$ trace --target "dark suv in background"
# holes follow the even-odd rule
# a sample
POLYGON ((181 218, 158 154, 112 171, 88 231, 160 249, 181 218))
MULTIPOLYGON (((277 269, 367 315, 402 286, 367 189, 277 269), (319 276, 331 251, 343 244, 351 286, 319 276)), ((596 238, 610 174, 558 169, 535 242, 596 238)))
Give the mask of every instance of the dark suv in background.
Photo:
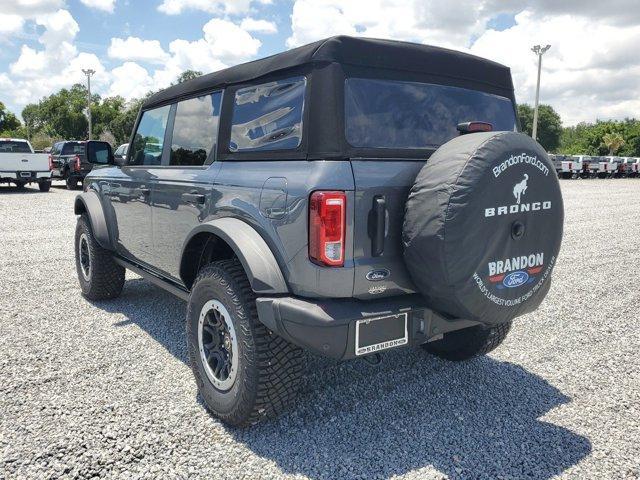
POLYGON ((76 267, 83 295, 94 300, 119 296, 128 268, 187 302, 186 322, 189 357, 201 396, 209 409, 231 425, 248 425, 280 412, 295 396, 302 370, 302 349, 339 360, 363 358, 378 362, 381 350, 421 345, 427 352, 453 361, 487 353, 501 343, 515 317, 535 310, 547 293, 562 238, 563 206, 557 177, 544 149, 528 136, 518 133, 513 88, 509 68, 471 55, 423 45, 361 38, 335 37, 173 86, 148 98, 139 114, 125 162, 117 166, 108 143, 88 142, 87 155, 94 163, 107 165, 88 174, 74 207, 79 217, 75 237, 76 267))
POLYGON ((65 181, 68 189, 72 190, 77 188, 78 184, 81 184, 85 177, 93 169, 93 164, 87 160, 86 153, 86 142, 82 141, 64 141, 53 144, 50 154, 50 168, 52 172, 52 179, 61 179, 65 181))

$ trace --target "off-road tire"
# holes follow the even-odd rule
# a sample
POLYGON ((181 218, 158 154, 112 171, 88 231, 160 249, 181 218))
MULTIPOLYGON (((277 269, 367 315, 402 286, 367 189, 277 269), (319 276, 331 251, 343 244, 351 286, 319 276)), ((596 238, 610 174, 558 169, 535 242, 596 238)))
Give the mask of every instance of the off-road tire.
POLYGON ((511 328, 511 321, 488 328, 477 326, 451 332, 445 333, 443 339, 421 345, 428 353, 447 360, 454 361, 462 361, 487 354, 496 348, 503 342, 511 328))
POLYGON ((96 241, 91 229, 90 222, 85 213, 78 218, 76 229, 74 246, 76 267, 78 278, 83 296, 91 300, 104 300, 118 297, 122 291, 125 279, 125 268, 117 264, 114 260, 111 252, 101 247, 96 241), (87 279, 85 279, 80 261, 79 245, 82 235, 86 236, 91 267, 87 279))
POLYGON ((39 185, 39 190, 42 192, 47 192, 50 190, 51 186, 51 181, 41 181, 37 184, 39 185))
POLYGON ((200 394, 208 410, 227 424, 240 427, 252 425, 266 418, 275 417, 288 407, 296 398, 300 383, 303 364, 303 351, 270 331, 258 320, 254 294, 241 264, 236 258, 212 263, 202 268, 194 283, 187 307, 186 324, 189 358, 200 394), (218 390, 209 379, 200 355, 198 337, 199 319, 202 308, 209 300, 217 300, 227 309, 237 336, 238 356, 238 369, 233 385, 226 391, 218 390))

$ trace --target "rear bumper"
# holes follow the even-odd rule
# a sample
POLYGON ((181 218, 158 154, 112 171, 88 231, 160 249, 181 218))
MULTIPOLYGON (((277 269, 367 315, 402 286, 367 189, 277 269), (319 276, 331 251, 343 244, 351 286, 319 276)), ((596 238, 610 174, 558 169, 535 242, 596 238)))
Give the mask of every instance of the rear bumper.
POLYGON ((476 322, 447 319, 429 309, 424 303, 424 299, 418 295, 406 295, 370 301, 362 301, 354 299, 306 299, 295 297, 257 298, 258 317, 265 326, 294 344, 320 355, 341 360, 356 358, 356 322, 360 320, 407 314, 408 320, 408 346, 420 345, 447 332, 476 325, 476 322))
POLYGON ((51 179, 51 172, 49 171, 0 171, 0 179, 5 180, 13 180, 36 181, 42 179, 51 179), (25 174, 29 174, 28 176, 25 174))

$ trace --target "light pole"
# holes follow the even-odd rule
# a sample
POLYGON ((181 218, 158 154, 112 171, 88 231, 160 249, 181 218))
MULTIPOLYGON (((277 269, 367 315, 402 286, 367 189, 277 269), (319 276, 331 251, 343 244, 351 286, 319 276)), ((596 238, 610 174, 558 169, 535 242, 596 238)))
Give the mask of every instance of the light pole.
POLYGON ((540 87, 541 69, 542 55, 552 46, 547 44, 544 48, 539 45, 535 45, 531 50, 538 56, 538 69, 536 91, 534 111, 534 115, 532 131, 532 138, 537 139, 538 108, 539 102, 539 93, 540 87))
POLYGON ((90 110, 91 104, 91 91, 90 78, 96 72, 92 69, 82 69, 82 71, 87 77, 88 95, 87 99, 88 105, 87 104, 88 114, 88 140, 91 140, 92 136, 92 123, 91 108, 90 110))

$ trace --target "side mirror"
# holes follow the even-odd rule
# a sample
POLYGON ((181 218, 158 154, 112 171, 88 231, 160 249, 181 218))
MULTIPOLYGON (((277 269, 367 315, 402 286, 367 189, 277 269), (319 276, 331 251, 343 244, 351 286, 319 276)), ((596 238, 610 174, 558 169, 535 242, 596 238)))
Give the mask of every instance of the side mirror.
POLYGON ((104 165, 114 165, 115 163, 112 148, 109 143, 100 141, 86 141, 86 157, 89 162, 93 164, 104 165))

